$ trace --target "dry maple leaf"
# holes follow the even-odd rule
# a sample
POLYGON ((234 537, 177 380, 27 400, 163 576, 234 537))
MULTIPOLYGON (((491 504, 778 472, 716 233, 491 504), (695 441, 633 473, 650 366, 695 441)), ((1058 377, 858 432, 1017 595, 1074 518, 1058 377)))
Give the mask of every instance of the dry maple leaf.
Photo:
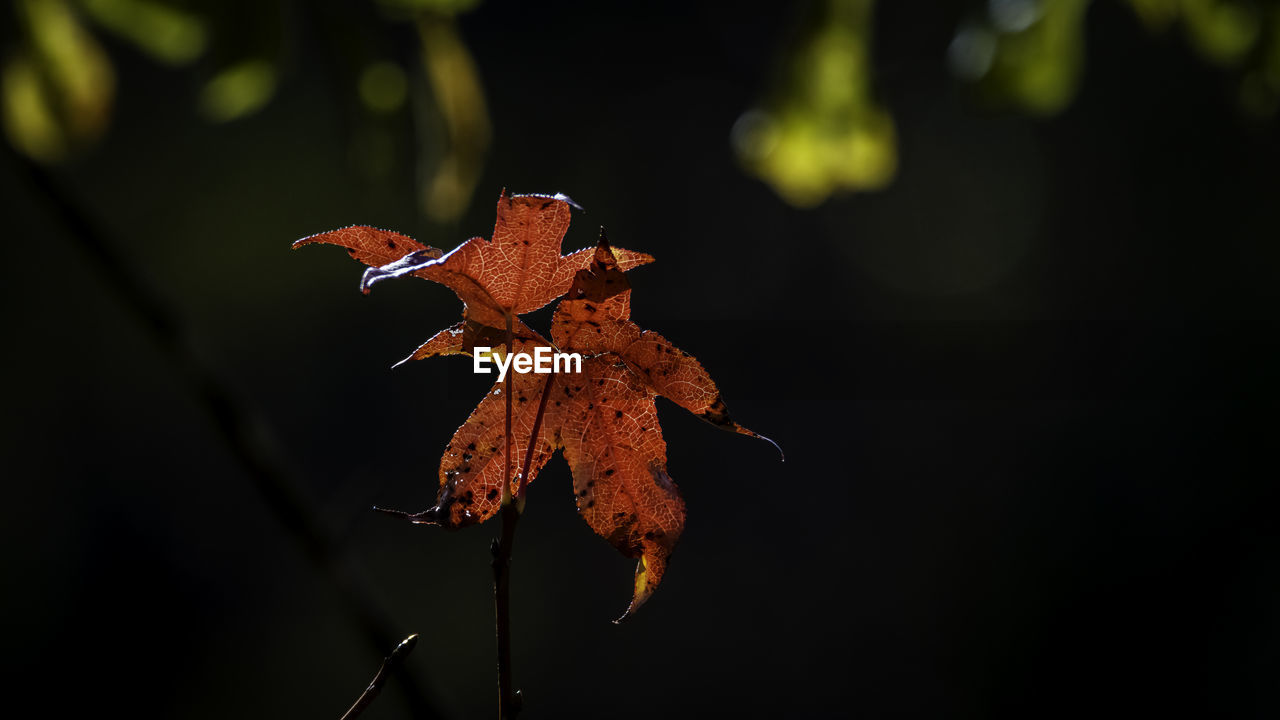
MULTIPOLYGON (((653 593, 665 572, 668 558, 683 530, 686 507, 666 469, 666 448, 653 399, 660 394, 718 427, 767 440, 730 419, 714 382, 698 362, 656 333, 639 329, 630 319, 630 287, 603 232, 590 267, 579 271, 553 317, 552 344, 532 335, 517 335, 513 351, 532 354, 538 346, 584 355, 582 373, 516 374, 512 378, 512 494, 519 494, 558 449, 562 449, 572 472, 577 509, 589 526, 625 555, 638 560, 631 603, 620 621, 638 609, 653 593)), ((504 387, 497 382, 446 446, 439 469, 440 490, 436 506, 411 516, 414 521, 456 528, 487 520, 499 511, 505 462, 504 387)), ((461 323, 433 337, 408 359, 471 353, 476 344, 463 341, 467 324, 461 323)))
POLYGON ((584 355, 581 373, 534 374, 513 372, 494 385, 451 439, 440 461, 437 505, 408 518, 453 529, 486 521, 500 510, 510 447, 511 495, 519 498, 556 450, 563 449, 572 472, 578 509, 590 527, 625 555, 638 560, 632 601, 620 621, 635 611, 654 593, 685 523, 685 505, 666 470, 666 449, 653 400, 660 394, 718 427, 767 440, 730 419, 715 384, 699 363, 656 333, 644 331, 630 321, 630 285, 621 271, 653 261, 651 256, 609 246, 602 230, 598 246, 561 257, 559 247, 569 221, 569 201, 562 196, 508 196, 502 193, 493 240, 473 239, 446 254, 397 233, 358 225, 298 240, 293 247, 318 242, 342 245, 356 259, 372 266, 361 282, 362 291, 381 280, 411 274, 446 284, 464 301, 464 321, 439 332, 398 364, 437 355, 474 354, 476 347, 492 347, 496 356, 505 352, 507 320, 511 320, 512 352, 531 354, 539 347, 584 355), (541 307, 567 292, 555 310, 551 342, 527 327, 515 316, 541 307), (507 438, 505 391, 512 394, 511 437, 507 438))
MULTIPOLYGON (((365 293, 376 282, 409 274, 442 283, 454 290, 464 304, 464 316, 475 324, 504 329, 506 318, 539 309, 564 294, 577 271, 589 265, 593 251, 589 248, 561 257, 561 243, 569 225, 571 201, 566 196, 510 195, 502 192, 497 205, 497 218, 492 239, 472 238, 446 254, 401 234, 366 226, 354 226, 301 238, 293 244, 294 249, 311 243, 329 243, 347 248, 352 257, 373 267, 367 269, 360 286, 365 293)), ((616 249, 619 266, 627 270, 653 261, 651 255, 616 249)))
POLYGON ((630 284, 618 267, 603 231, 591 267, 576 274, 575 281, 553 315, 552 341, 565 350, 587 354, 580 383, 574 385, 571 405, 564 411, 558 439, 572 472, 578 509, 589 526, 626 556, 638 559, 632 601, 621 621, 641 606, 653 593, 665 572, 668 558, 684 527, 685 506, 666 468, 666 449, 653 400, 659 394, 718 427, 776 443, 737 424, 730 418, 714 381, 696 360, 653 331, 643 331, 630 320, 630 284))
MULTIPOLYGON (((415 522, 455 529, 486 521, 500 510, 506 456, 505 391, 513 395, 511 425, 512 432, 511 495, 519 497, 555 451, 551 429, 559 427, 564 402, 543 402, 544 397, 550 399, 563 379, 561 375, 509 372, 506 383, 496 382, 451 439, 442 456, 439 469, 440 490, 434 508, 408 516, 415 522), (540 428, 537 437, 532 436, 535 423, 540 428), (530 459, 530 469, 525 468, 526 457, 530 459)), ((406 360, 457 354, 472 355, 477 344, 494 347, 493 354, 500 357, 504 351, 500 348, 471 341, 465 321, 439 333, 406 360)), ((535 333, 516 331, 512 352, 533 354, 537 346, 551 347, 535 333)))
POLYGON ((698 361, 655 332, 641 329, 630 320, 630 285, 621 268, 603 230, 590 268, 578 272, 572 287, 553 315, 552 341, 566 350, 589 354, 612 353, 649 388, 717 427, 768 441, 781 451, 776 443, 739 425, 729 417, 715 383, 698 361))

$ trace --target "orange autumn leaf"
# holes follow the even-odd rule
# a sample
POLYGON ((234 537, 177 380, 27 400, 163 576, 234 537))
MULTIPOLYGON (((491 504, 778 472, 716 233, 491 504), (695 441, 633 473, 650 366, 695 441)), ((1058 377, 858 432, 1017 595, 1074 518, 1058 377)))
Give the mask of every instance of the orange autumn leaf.
MULTIPOLYGON (((496 382, 451 439, 442 456, 439 469, 440 488, 435 507, 409 516, 415 522, 455 529, 487 520, 499 511, 506 463, 505 391, 513 394, 511 426, 511 495, 516 496, 533 479, 558 447, 552 443, 553 429, 559 426, 563 402, 543 404, 542 399, 561 377, 557 375, 510 372, 507 377, 509 383, 496 382), (524 460, 532 455, 531 469, 524 468, 524 460), (539 426, 537 438, 532 435, 535 423, 539 426), (531 442, 535 445, 534 453, 528 453, 531 442)), ((459 323, 432 339, 406 360, 440 355, 471 354, 475 344, 469 345, 462 339, 467 332, 465 323, 459 323)), ((548 346, 542 338, 523 336, 518 329, 512 351, 532 354, 537 345, 548 346)))
MULTIPOLYGON (((344 246, 354 258, 371 266, 360 282, 362 291, 383 280, 410 274, 444 284, 452 289, 464 303, 464 316, 473 322, 501 329, 508 315, 521 315, 542 307, 564 294, 577 271, 590 263, 593 251, 586 249, 562 257, 561 243, 569 225, 571 201, 566 196, 510 195, 502 192, 497 205, 497 217, 492 239, 472 238, 447 254, 400 234, 366 226, 354 226, 302 238, 293 244, 294 249, 314 242, 344 246)), ((651 256, 618 248, 618 263, 625 270, 653 261, 651 256)))
POLYGON ((641 329, 630 320, 630 284, 622 272, 622 268, 602 231, 592 264, 588 269, 579 272, 570 291, 557 307, 552 322, 552 341, 566 350, 592 354, 613 353, 655 393, 663 396, 708 422, 724 429, 776 443, 739 425, 729 417, 717 387, 709 375, 697 360, 655 332, 641 329))
POLYGON ((392 231, 366 226, 350 226, 336 230, 304 237, 294 242, 291 247, 297 249, 305 245, 316 243, 334 244, 346 248, 351 257, 364 264, 377 267, 393 263, 409 255, 415 255, 425 258, 438 258, 445 254, 441 250, 424 245, 410 237, 392 231))
POLYGON ((544 374, 509 372, 506 382, 497 381, 450 440, 440 461, 438 503, 428 510, 406 516, 418 523, 438 524, 453 529, 486 521, 501 509, 504 477, 510 472, 510 496, 523 498, 523 493, 555 451, 563 450, 571 469, 578 510, 591 529, 637 563, 632 600, 623 618, 637 610, 653 593, 665 573, 670 555, 684 528, 685 505, 666 468, 666 449, 653 400, 660 394, 718 427, 767 440, 730 419, 715 383, 698 362, 658 334, 640 329, 630 319, 630 285, 622 271, 653 261, 649 255, 610 247, 602 231, 598 246, 561 257, 559 248, 569 220, 569 202, 561 196, 508 196, 504 193, 498 202, 498 218, 492 240, 472 239, 447 254, 390 231, 353 227, 304 238, 295 247, 314 242, 337 243, 370 267, 361 283, 363 291, 385 279, 412 274, 450 286, 464 303, 464 320, 436 334, 400 363, 440 355, 473 355, 480 346, 505 356, 506 324, 510 320, 512 352, 533 355, 537 348, 583 355, 581 371, 544 374), (550 342, 515 317, 543 306, 564 294, 554 315, 550 342), (507 434, 506 395, 511 393, 510 438, 507 434))
MULTIPOLYGON (((666 468, 666 448, 653 399, 661 394, 713 424, 755 438, 760 436, 731 420, 713 380, 695 359, 655 333, 645 331, 630 321, 630 288, 603 233, 590 266, 579 272, 553 315, 552 344, 529 335, 527 329, 516 330, 515 352, 531 353, 540 345, 585 355, 581 372, 549 375, 514 374, 512 390, 513 493, 533 479, 556 450, 562 449, 572 472, 578 511, 590 527, 625 555, 637 560, 632 600, 623 618, 637 610, 653 593, 665 573, 668 559, 682 532, 686 513, 684 503, 666 468), (528 471, 523 466, 524 458, 532 459, 528 471), (535 422, 541 405, 541 423, 535 422)), ((417 522, 436 523, 452 528, 484 521, 499 511, 505 455, 504 409, 501 383, 496 383, 447 446, 440 468, 441 489, 436 506, 412 517, 417 522)), ((461 323, 430 340, 410 358, 417 359, 442 354, 466 353, 477 344, 462 341, 469 328, 461 323)))
POLYGON ((651 596, 664 575, 670 554, 684 528, 685 506, 666 468, 666 446, 656 414, 654 397, 661 395, 717 426, 771 442, 730 419, 715 383, 696 360, 657 334, 642 330, 630 320, 630 284, 618 267, 603 231, 591 267, 578 272, 573 285, 553 314, 552 340, 563 349, 592 355, 584 363, 581 383, 575 387, 574 403, 564 413, 559 438, 572 473, 579 512, 590 527, 626 556, 638 559, 632 601, 622 619, 634 612, 651 596))

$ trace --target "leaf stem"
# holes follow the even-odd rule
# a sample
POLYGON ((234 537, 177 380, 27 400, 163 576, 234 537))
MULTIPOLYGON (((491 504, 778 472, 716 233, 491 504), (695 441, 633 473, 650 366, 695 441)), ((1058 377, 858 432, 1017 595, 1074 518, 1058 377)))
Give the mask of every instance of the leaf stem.
POLYGON ((524 494, 531 475, 533 458, 548 401, 556 374, 548 374, 531 430, 530 441, 521 470, 520 481, 517 488, 516 501, 522 503, 524 494))
MULTIPOLYGON (((511 494, 512 412, 511 372, 503 380, 503 393, 505 397, 505 434, 504 475, 501 506, 501 533, 491 546, 494 583, 495 613, 499 691, 499 720, 513 720, 519 713, 519 694, 514 689, 511 662, 509 573, 516 528, 519 517, 519 509, 511 494)), ((506 351, 509 358, 513 350, 512 313, 506 315, 506 351)))

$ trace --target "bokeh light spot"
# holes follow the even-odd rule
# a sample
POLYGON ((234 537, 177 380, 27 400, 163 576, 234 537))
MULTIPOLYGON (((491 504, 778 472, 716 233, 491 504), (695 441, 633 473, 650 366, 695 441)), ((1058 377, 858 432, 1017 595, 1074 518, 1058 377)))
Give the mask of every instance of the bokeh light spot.
POLYGON ((225 122, 251 114, 262 108, 269 100, 274 92, 276 84, 276 72, 268 61, 253 58, 225 69, 216 75, 202 90, 199 101, 200 109, 207 118, 216 122, 225 122))
POLYGON ((400 109, 404 104, 407 94, 407 83, 404 71, 399 65, 388 61, 374 62, 363 69, 359 81, 359 91, 362 101, 366 107, 375 112, 389 113, 400 109))

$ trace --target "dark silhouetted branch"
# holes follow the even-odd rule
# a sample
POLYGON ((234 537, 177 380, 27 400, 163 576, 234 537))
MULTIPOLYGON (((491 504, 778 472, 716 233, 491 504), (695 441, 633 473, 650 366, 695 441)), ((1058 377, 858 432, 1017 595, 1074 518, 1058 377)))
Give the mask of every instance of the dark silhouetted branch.
POLYGON ((341 720, 354 720, 370 705, 380 692, 389 674, 400 666, 416 644, 418 634, 411 634, 399 643, 392 653, 385 658, 374 678, 347 712, 342 716, 341 720))
MULTIPOLYGON (((512 463, 512 401, 511 382, 513 373, 508 373, 503 380, 503 393, 505 397, 505 432, 504 475, 501 505, 501 534, 492 544, 495 609, 495 623, 499 688, 499 720, 511 720, 519 714, 519 694, 514 688, 511 665, 509 571, 516 530, 520 512, 518 501, 511 493, 512 463)), ((514 350, 512 321, 512 314, 508 313, 506 319, 506 334, 505 343, 507 358, 511 357, 514 350)))
MULTIPOLYGON (((0 143, 0 147, 52 210, 72 238, 91 259, 111 289, 119 297, 126 310, 135 315, 168 360, 176 367, 185 385, 208 414, 220 439, 241 467, 275 517, 301 544, 310 558, 327 573, 336 586, 343 605, 373 647, 380 653, 400 634, 390 629, 392 625, 335 541, 297 481, 286 471, 264 421, 220 380, 193 349, 178 317, 114 249, 113 245, 78 203, 60 186, 47 169, 0 143)), ((415 718, 441 717, 415 680, 405 673, 393 670, 404 686, 415 718)))

